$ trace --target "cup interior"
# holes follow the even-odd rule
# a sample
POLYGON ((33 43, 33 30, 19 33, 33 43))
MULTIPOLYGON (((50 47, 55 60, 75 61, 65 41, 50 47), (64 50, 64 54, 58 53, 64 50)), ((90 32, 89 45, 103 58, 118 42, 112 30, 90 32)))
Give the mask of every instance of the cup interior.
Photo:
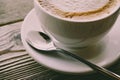
MULTIPOLYGON (((43 11, 50 16, 55 17, 53 18, 59 19, 64 21, 73 22, 92 22, 104 19, 110 16, 116 12, 118 9, 120 12, 120 2, 118 2, 114 9, 111 10, 111 12, 109 12, 109 14, 101 16, 102 17, 98 17, 94 19, 88 20, 81 20, 83 19, 79 20, 76 20, 64 18, 57 16, 53 14, 44 8, 40 5, 38 0, 34 0, 35 5, 36 5, 43 11)), ((118 0, 118 1, 119 1, 120 0, 118 0)))

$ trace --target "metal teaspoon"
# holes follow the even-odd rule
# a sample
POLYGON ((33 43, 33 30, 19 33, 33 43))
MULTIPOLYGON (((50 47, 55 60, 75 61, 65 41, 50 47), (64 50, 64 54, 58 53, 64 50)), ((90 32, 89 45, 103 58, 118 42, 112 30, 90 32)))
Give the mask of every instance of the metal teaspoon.
POLYGON ((26 40, 29 45, 34 48, 42 52, 58 52, 56 53, 60 52, 66 55, 68 55, 74 58, 90 67, 94 70, 100 73, 116 80, 120 80, 120 76, 119 75, 112 72, 102 67, 98 66, 95 64, 85 59, 84 59, 77 55, 62 49, 60 49, 56 47, 55 46, 53 43, 53 42, 50 37, 46 34, 42 32, 32 31, 28 33, 27 36, 26 40), (42 40, 42 45, 46 45, 44 46, 40 46, 39 43, 40 41, 40 44, 42 40))

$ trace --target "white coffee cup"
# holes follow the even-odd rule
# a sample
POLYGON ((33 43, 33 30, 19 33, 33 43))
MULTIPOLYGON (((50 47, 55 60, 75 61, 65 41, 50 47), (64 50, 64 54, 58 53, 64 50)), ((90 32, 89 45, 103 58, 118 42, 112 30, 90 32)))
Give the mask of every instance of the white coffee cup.
POLYGON ((48 34, 53 40, 56 46, 63 49, 71 49, 80 47, 84 47, 95 44, 97 42, 102 38, 109 32, 116 20, 119 14, 120 4, 120 2, 118 6, 117 4, 116 7, 114 10, 112 10, 110 14, 100 17, 95 18, 97 19, 91 20, 73 20, 67 19, 60 17, 57 16, 51 13, 45 9, 39 4, 38 0, 34 0, 34 7, 41 24, 42 27, 48 34))

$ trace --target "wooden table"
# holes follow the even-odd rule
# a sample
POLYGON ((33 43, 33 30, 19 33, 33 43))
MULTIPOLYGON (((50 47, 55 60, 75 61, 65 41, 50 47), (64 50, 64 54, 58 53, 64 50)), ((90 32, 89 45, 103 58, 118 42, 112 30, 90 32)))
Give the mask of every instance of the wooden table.
MULTIPOLYGON (((22 45, 16 45, 7 52, 1 53, 0 51, 0 80, 18 80, 16 79, 23 80, 113 80, 109 78, 102 75, 98 73, 89 74, 83 75, 72 75, 64 74, 57 72, 53 71, 42 66, 32 59, 24 49, 24 46, 22 45)), ((0 31, 5 30, 9 30, 20 29, 23 21, 28 12, 33 8, 33 1, 31 0, 0 0, 0 31)), ((108 68, 110 70, 120 75, 120 58, 116 63, 108 68)))

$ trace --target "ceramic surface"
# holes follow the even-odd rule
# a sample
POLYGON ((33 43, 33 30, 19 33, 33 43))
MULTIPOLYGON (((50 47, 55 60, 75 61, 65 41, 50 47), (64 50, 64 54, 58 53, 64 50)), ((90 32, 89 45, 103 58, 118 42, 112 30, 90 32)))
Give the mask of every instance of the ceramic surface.
MULTIPOLYGON (((26 17, 23 23, 21 31, 22 43, 23 41, 24 46, 28 52, 31 57, 39 63, 46 67, 50 68, 51 69, 65 73, 76 74, 78 73, 81 74, 92 72, 93 70, 89 68, 89 67, 82 63, 68 56, 62 54, 50 53, 45 54, 41 53, 40 52, 35 50, 28 45, 25 40, 26 37, 28 32, 31 31, 43 31, 40 24, 35 12, 34 9, 30 11, 30 12, 26 17)), ((120 56, 120 30, 119 24, 120 26, 120 15, 117 21, 110 32, 106 36, 100 43, 95 46, 91 47, 92 48, 81 49, 78 54, 82 55, 81 54, 83 53, 84 57, 94 63, 100 66, 107 67, 113 64, 120 56)), ((39 44, 42 46, 45 46, 43 45, 39 44)))

